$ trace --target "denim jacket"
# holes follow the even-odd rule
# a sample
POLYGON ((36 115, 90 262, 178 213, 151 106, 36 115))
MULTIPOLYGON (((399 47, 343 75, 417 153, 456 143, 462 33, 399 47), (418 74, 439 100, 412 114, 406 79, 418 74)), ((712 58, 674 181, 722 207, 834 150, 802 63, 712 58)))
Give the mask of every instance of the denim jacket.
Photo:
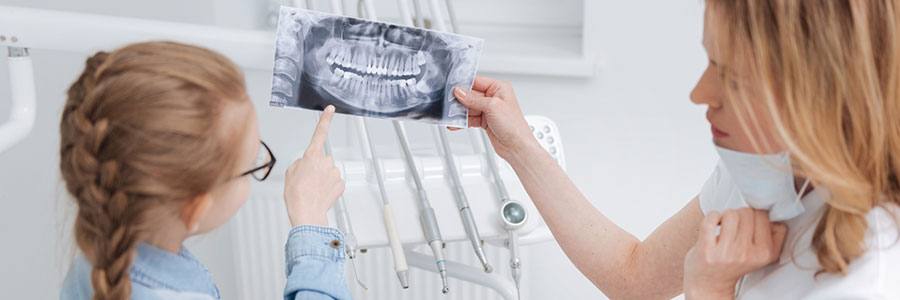
MULTIPOLYGON (((302 225, 292 228, 285 246, 287 283, 284 292, 284 299, 353 299, 346 284, 345 271, 346 260, 342 234, 338 229, 308 225, 302 225)), ((138 244, 137 254, 129 271, 131 282, 131 299, 167 299, 192 300, 221 299, 219 291, 211 279, 210 272, 183 246, 177 255, 147 244, 138 244)), ((62 288, 60 299, 91 299, 92 294, 91 277, 92 265, 83 255, 79 255, 75 260, 67 275, 62 288)))

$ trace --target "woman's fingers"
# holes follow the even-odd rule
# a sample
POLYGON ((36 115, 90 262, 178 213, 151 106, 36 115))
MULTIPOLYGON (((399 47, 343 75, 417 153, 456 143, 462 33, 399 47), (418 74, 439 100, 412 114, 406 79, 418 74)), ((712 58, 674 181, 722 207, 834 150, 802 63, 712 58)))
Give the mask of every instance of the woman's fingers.
POLYGON ((490 103, 497 98, 490 97, 486 97, 472 91, 466 91, 459 87, 454 88, 454 96, 463 104, 470 109, 481 111, 481 112, 488 111, 490 103))
POLYGON ((710 247, 716 245, 716 229, 721 221, 722 219, 722 214, 717 211, 710 211, 704 218, 702 222, 699 230, 700 240, 702 246, 706 247, 710 247))
POLYGON ((739 216, 738 221, 738 226, 735 238, 735 246, 739 249, 746 249, 753 245, 753 237, 755 230, 755 214, 753 209, 746 207, 738 210, 737 212, 739 216))
POLYGON ((454 94, 461 103, 469 108, 468 119, 468 127, 473 128, 483 127, 482 117, 484 111, 489 103, 486 102, 492 98, 485 97, 483 93, 479 91, 466 91, 459 87, 454 88, 454 94))
POLYGON ((786 225, 782 223, 774 223, 770 226, 772 233, 772 246, 771 248, 776 259, 779 257, 786 237, 787 229, 786 225))
POLYGON ((723 213, 721 222, 721 226, 719 238, 719 242, 728 245, 733 244, 737 236, 737 231, 739 224, 739 215, 737 211, 733 210, 728 210, 723 213))
POLYGON ((764 248, 770 248, 772 241, 772 230, 770 220, 767 212, 763 210, 754 210, 755 225, 753 237, 753 243, 759 245, 764 248))
POLYGON ((490 78, 478 76, 476 76, 474 80, 472 89, 476 91, 479 91, 483 93, 499 82, 498 80, 490 78))

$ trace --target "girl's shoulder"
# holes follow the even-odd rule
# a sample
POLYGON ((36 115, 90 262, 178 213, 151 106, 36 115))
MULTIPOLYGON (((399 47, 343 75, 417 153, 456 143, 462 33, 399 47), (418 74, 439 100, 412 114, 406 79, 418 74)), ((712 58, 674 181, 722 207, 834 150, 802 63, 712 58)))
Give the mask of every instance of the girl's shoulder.
MULTIPOLYGON (((190 300, 214 300, 220 298, 218 291, 211 279, 207 270, 184 248, 180 254, 168 253, 154 247, 146 245, 140 245, 129 272, 131 283, 131 299, 144 300, 167 299, 190 300)), ((63 283, 60 299, 83 300, 91 299, 93 292, 91 281, 91 273, 94 265, 81 254, 78 254, 72 264, 63 283)))

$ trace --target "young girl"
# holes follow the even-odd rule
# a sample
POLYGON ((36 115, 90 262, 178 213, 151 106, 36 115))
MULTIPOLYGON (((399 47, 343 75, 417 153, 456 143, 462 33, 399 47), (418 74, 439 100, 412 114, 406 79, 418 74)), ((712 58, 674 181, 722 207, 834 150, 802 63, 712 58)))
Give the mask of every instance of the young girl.
MULTIPOLYGON (((100 52, 88 59, 85 70, 69 90, 61 121, 60 167, 67 189, 77 204, 78 210, 74 226, 75 240, 80 251, 64 282, 60 299, 219 299, 220 295, 208 272, 182 244, 186 238, 213 230, 227 221, 249 197, 250 177, 264 181, 276 161, 266 145, 259 140, 256 114, 245 89, 242 72, 231 62, 217 53, 201 48, 169 42, 155 42, 130 45, 109 53, 100 52)), ((345 255, 340 231, 327 227, 326 213, 345 186, 332 159, 320 153, 334 109, 330 106, 324 112, 305 155, 290 166, 286 174, 285 203, 292 227, 285 250, 287 277, 284 299, 347 299, 351 297, 344 278, 345 255)))
POLYGON ((472 91, 455 90, 457 98, 470 108, 469 125, 485 128, 497 152, 509 162, 570 260, 608 297, 631 299, 669 299, 684 291, 688 299, 900 299, 900 240, 898 234, 900 207, 900 13, 900 5, 892 0, 852 1, 707 0, 704 42, 710 64, 691 95, 694 103, 707 105, 715 145, 721 162, 698 196, 641 242, 598 212, 532 136, 509 83, 477 77, 472 91))

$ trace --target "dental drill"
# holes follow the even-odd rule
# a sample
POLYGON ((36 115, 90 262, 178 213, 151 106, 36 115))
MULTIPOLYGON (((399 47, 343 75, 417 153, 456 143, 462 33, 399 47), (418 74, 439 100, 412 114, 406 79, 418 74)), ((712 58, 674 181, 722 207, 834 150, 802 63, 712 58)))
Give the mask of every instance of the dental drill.
POLYGON ((409 273, 409 269, 403 247, 400 241, 392 208, 385 186, 385 181, 381 164, 377 160, 378 156, 375 147, 372 142, 370 133, 364 119, 360 117, 358 120, 358 125, 361 132, 360 135, 364 140, 363 147, 368 150, 374 170, 379 190, 383 203, 383 213, 385 229, 387 233, 394 260, 394 267, 402 288, 407 289, 409 286, 408 281, 409 273))
POLYGON ((487 164, 494 178, 494 182, 496 186, 501 203, 501 208, 499 213, 501 224, 508 233, 508 245, 510 256, 510 262, 511 274, 515 282, 517 291, 521 297, 519 292, 521 273, 521 262, 519 257, 518 240, 516 230, 521 229, 527 220, 527 212, 524 206, 520 203, 510 198, 500 174, 492 145, 486 133, 481 133, 483 141, 487 160, 487 164))
MULTIPOLYGON (((383 203, 384 222, 394 260, 395 270, 402 287, 406 290, 409 286, 408 280, 409 270, 405 253, 397 231, 395 219, 393 215, 393 210, 388 196, 386 190, 382 166, 378 163, 376 150, 371 138, 371 134, 364 120, 361 116, 358 120, 358 126, 362 137, 365 141, 362 148, 367 148, 367 152, 370 156, 373 164, 377 182, 383 203)), ((370 0, 365 0, 366 14, 374 20, 376 19, 374 7, 370 0)))
MULTIPOLYGON (((334 205, 334 210, 338 228, 344 235, 344 241, 345 251, 348 257, 351 261, 351 267, 357 282, 364 290, 368 290, 366 286, 359 278, 356 268, 355 259, 357 252, 357 248, 358 244, 350 222, 350 217, 347 209, 347 205, 343 196, 339 196, 334 205)), ((325 154, 333 157, 333 153, 330 138, 326 137, 324 145, 325 154)))
POLYGON ((402 151, 408 168, 415 184, 419 201, 419 211, 421 224, 427 240, 428 244, 431 248, 436 261, 438 271, 441 277, 443 286, 442 293, 447 294, 449 290, 447 278, 447 271, 446 264, 443 253, 443 242, 433 209, 430 205, 417 168, 415 164, 404 126, 400 122, 395 120, 393 123, 396 133, 400 142, 402 151))
MULTIPOLYGON (((467 234, 477 257, 482 264, 485 272, 488 273, 492 272, 492 268, 488 262, 484 251, 483 244, 466 197, 465 192, 459 179, 460 176, 453 159, 452 149, 449 143, 449 139, 446 132, 438 126, 434 126, 435 133, 439 138, 440 146, 443 151, 445 160, 457 200, 457 206, 467 234)), ((432 14, 437 16, 435 19, 438 30, 445 31, 446 29, 440 16, 440 11, 434 8, 437 4, 432 1, 432 14)), ((408 16, 410 10, 406 6, 405 0, 399 0, 401 13, 408 24, 411 17, 408 16)), ((451 13, 451 21, 454 34, 458 30, 455 22, 455 18, 451 13)), ((420 18, 417 6, 417 18, 420 18)), ((413 0, 414 5, 419 0, 413 0)))
POLYGON ((455 163, 451 146, 446 132, 438 127, 433 127, 439 138, 439 142, 443 150, 443 156, 454 191, 456 195, 457 205, 465 230, 474 250, 476 255, 482 264, 485 272, 488 273, 492 272, 492 268, 488 262, 484 250, 482 240, 479 233, 464 190, 459 178, 460 176, 455 163))
MULTIPOLYGON (((356 257, 358 244, 351 224, 348 210, 348 206, 342 194, 338 198, 334 205, 335 216, 338 228, 344 235, 345 239, 344 244, 346 253, 351 262, 351 267, 357 282, 364 290, 368 290, 365 284, 359 279, 358 272, 356 268, 355 257, 356 257)), ((324 147, 325 154, 333 157, 333 149, 330 138, 326 136, 324 147)), ((336 0, 331 1, 332 10, 337 14, 343 14, 343 8, 340 1, 336 0)), ((307 2, 307 6, 311 8, 312 4, 307 2)), ((403 284, 402 278, 400 283, 403 284)), ((321 117, 321 113, 318 115, 321 117)))
MULTIPOLYGON (((444 259, 443 250, 443 242, 433 209, 431 207, 412 157, 404 127, 400 122, 395 120, 393 123, 406 158, 408 167, 416 185, 419 202, 420 221, 428 243, 433 252, 443 286, 442 291, 445 294, 449 292, 447 277, 446 263, 444 259)), ((366 16, 373 20, 377 20, 372 0, 363 0, 366 16)), ((379 183, 383 186, 383 180, 379 179, 379 183)), ((374 148, 369 140, 373 152, 374 148)))

